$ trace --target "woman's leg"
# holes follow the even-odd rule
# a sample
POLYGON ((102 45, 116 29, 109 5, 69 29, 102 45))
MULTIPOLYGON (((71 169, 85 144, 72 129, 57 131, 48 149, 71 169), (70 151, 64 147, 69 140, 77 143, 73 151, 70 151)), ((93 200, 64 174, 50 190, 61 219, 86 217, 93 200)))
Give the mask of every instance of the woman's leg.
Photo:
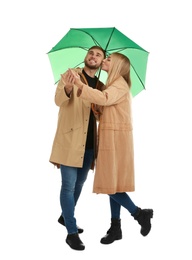
POLYGON ((117 202, 110 196, 109 195, 110 204, 111 214, 111 218, 114 219, 120 219, 120 213, 121 205, 117 202))
POLYGON ((134 218, 136 220, 137 220, 141 227, 140 233, 144 236, 148 235, 151 229, 151 223, 150 221, 153 216, 153 210, 151 209, 142 209, 136 206, 131 199, 127 193, 123 192, 124 193, 118 193, 111 195, 109 195, 111 199, 112 199, 128 210, 134 218))
POLYGON ((101 238, 100 242, 103 244, 108 244, 112 243, 116 240, 118 240, 122 239, 122 233, 121 226, 120 213, 121 205, 113 199, 114 198, 109 197, 111 213, 111 225, 106 234, 103 238, 101 238))
MULTIPOLYGON (((131 214, 135 214, 136 210, 137 212, 137 207, 133 202, 127 193, 123 192, 124 193, 118 193, 110 195, 109 194, 110 198, 110 202, 111 200, 115 201, 112 203, 113 205, 118 204, 122 206, 128 210, 131 214)), ((115 213, 115 208, 114 211, 115 213)))

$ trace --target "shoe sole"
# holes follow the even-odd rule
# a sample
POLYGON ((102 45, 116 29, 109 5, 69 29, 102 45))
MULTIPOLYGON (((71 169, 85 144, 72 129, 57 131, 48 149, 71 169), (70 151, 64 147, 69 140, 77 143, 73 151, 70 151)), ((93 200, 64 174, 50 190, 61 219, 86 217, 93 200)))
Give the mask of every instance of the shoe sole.
POLYGON ((122 239, 122 235, 117 236, 114 240, 113 240, 110 242, 106 242, 101 239, 100 242, 102 244, 110 244, 114 242, 114 241, 121 240, 122 239))
POLYGON ((70 243, 67 242, 67 239, 66 242, 70 247, 71 248, 75 250, 81 251, 85 249, 85 246, 80 248, 76 248, 71 246, 70 243))

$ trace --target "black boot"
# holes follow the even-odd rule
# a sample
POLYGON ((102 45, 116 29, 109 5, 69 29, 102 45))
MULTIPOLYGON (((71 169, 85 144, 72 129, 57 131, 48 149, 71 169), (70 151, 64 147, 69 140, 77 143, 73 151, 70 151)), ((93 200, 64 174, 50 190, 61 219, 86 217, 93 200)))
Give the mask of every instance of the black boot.
POLYGON ((109 230, 108 230, 106 235, 102 238, 101 238, 100 242, 103 244, 110 244, 114 242, 115 240, 119 240, 122 239, 121 221, 120 219, 113 219, 112 217, 111 222, 111 226, 109 230))
POLYGON ((135 218, 134 219, 138 221, 138 222, 141 226, 141 228, 140 233, 144 236, 148 235, 148 233, 149 233, 151 229, 151 225, 150 220, 153 216, 153 210, 151 209, 144 209, 138 208, 135 214, 133 214, 131 215, 135 218))
MULTIPOLYGON (((61 225, 65 226, 65 222, 63 216, 61 215, 58 220, 58 221, 61 225)), ((81 228, 77 226, 78 232, 79 233, 83 233, 84 230, 81 228)))
POLYGON ((74 233, 76 234, 68 234, 66 240, 66 242, 72 249, 77 250, 84 250, 85 248, 84 244, 83 243, 80 239, 78 233, 74 233))

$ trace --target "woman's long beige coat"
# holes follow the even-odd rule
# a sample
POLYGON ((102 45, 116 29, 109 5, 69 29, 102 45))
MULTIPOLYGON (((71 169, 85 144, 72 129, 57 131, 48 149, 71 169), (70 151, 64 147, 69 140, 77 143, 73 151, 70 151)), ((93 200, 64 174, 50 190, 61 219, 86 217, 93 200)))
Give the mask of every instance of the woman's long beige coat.
POLYGON ((114 194, 117 192, 127 192, 135 190, 134 177, 134 160, 133 137, 132 129, 131 96, 129 88, 125 80, 121 77, 105 90, 102 92, 92 89, 84 85, 81 93, 80 98, 102 106, 104 106, 103 113, 100 118, 99 127, 99 145, 93 189, 93 193, 114 194))

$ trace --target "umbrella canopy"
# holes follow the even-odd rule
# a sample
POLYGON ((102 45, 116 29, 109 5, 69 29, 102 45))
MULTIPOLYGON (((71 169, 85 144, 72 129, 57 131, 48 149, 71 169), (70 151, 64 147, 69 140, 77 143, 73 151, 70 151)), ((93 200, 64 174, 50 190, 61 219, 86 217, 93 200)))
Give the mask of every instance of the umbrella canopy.
MULTIPOLYGON (((88 49, 94 45, 97 45, 101 47, 105 50, 107 55, 109 55, 114 52, 118 52, 123 54, 127 56, 130 60, 131 64, 131 79, 132 83, 131 92, 133 96, 137 95, 140 92, 145 88, 145 83, 147 64, 148 57, 149 53, 113 26, 108 28, 71 28, 63 38, 48 52, 48 56, 50 61, 53 73, 55 84, 60 78, 60 74, 64 73, 68 68, 80 67, 84 66, 84 59, 87 53, 88 49)), ((100 79, 104 84, 107 77, 107 73, 103 71, 99 75, 100 79)))

